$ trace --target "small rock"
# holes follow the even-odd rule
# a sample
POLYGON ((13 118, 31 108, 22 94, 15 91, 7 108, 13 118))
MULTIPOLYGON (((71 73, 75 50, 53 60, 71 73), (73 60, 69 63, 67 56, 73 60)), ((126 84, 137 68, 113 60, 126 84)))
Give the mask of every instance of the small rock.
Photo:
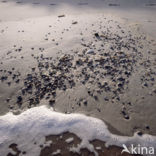
POLYGON ((49 105, 52 106, 53 106, 54 102, 55 104, 55 99, 51 99, 50 101, 49 99, 49 105))
POLYGON ((8 86, 12 85, 11 84, 11 82, 8 82, 8 86))
POLYGON ((148 130, 151 128, 148 126, 144 127, 148 130))
POLYGON ((86 107, 88 103, 87 100, 83 100, 85 101, 83 102, 86 107))
POLYGON ((145 82, 143 85, 146 87, 148 87, 148 84, 145 82))
POLYGON ((96 38, 100 38, 99 34, 97 33, 94 34, 96 38))
POLYGON ((105 101, 109 101, 109 98, 107 97, 104 98, 105 101))
POLYGON ((94 50, 91 49, 87 51, 87 54, 95 55, 95 54, 94 50))
POLYGON ((71 23, 73 24, 77 24, 79 22, 75 21, 73 22, 71 23))
POLYGON ((1 78, 0 77, 1 81, 3 81, 7 80, 8 77, 7 76, 3 76, 1 78))
POLYGON ((94 98, 97 102, 98 98, 95 94, 94 98))
POLYGON ((64 17, 66 16, 63 14, 58 16, 59 18, 64 17))
POLYGON ((129 116, 126 112, 124 108, 123 107, 122 113, 125 119, 128 120, 129 120, 129 116))
POLYGON ((141 136, 144 134, 140 131, 136 133, 140 136, 141 136))
POLYGON ((14 82, 16 83, 19 83, 20 79, 18 79, 14 82))
POLYGON ((23 99, 22 96, 18 96, 17 99, 17 103, 20 104, 21 103, 23 99))
POLYGON ((9 102, 10 100, 10 98, 7 98, 6 101, 9 102))
POLYGON ((35 71, 35 67, 31 69, 33 70, 31 71, 35 71))
POLYGON ((83 63, 82 59, 78 59, 76 62, 77 65, 83 65, 83 63))

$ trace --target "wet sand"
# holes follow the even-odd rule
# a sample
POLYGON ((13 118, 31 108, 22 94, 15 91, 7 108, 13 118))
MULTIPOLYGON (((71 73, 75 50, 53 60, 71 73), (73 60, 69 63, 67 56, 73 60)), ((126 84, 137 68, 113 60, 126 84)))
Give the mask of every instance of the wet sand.
MULTIPOLYGON (((9 37, 10 43, 3 44, 1 62, 1 114, 3 114, 10 110, 17 114, 22 110, 43 104, 46 104, 54 107, 56 111, 60 111, 66 113, 80 112, 102 119, 119 132, 124 135, 133 135, 134 132, 141 131, 146 133, 155 134, 156 127, 155 122, 155 41, 142 31, 138 25, 125 24, 128 22, 114 16, 108 15, 96 14, 87 21, 88 14, 78 17, 75 15, 62 17, 46 17, 30 20, 13 22, 12 27, 1 34, 4 39, 9 37), (13 40, 15 35, 18 35, 17 42, 13 40), (41 28, 34 30, 42 22, 41 28), (54 25, 50 21, 51 18, 56 22, 54 25), (65 22, 66 26, 62 28, 61 25, 65 22), (33 37, 33 42, 28 41, 33 37), (21 28, 17 29, 18 23, 21 28), (71 24, 76 21, 78 23, 71 24)), ((5 43, 3 39, 0 43, 5 43)), ((7 27, 7 22, 4 23, 7 27)))
MULTIPOLYGON (((94 153, 89 151, 88 149, 84 148, 81 149, 80 152, 77 152, 73 150, 75 146, 76 148, 81 142, 81 140, 74 134, 66 132, 60 135, 52 135, 46 136, 46 138, 44 144, 40 145, 41 150, 40 155, 41 156, 49 156, 53 155, 62 156, 82 156, 80 155, 87 156, 94 156, 94 153)), ((114 146, 107 147, 106 149, 105 144, 105 143, 99 140, 94 140, 90 142, 94 147, 99 156, 120 156, 122 151, 122 148, 114 146)), ((20 151, 18 148, 18 145, 14 143, 13 142, 10 146, 9 144, 9 148, 17 154, 13 155, 10 151, 7 156, 19 156, 19 154, 23 153, 23 155, 24 155, 28 154, 24 151, 20 151)), ((142 156, 138 154, 132 155, 134 154, 122 153, 122 156, 142 156)))
POLYGON ((60 1, 52 3, 48 1, 43 2, 18 1, 0 1, 0 94, 0 114, 3 115, 10 111, 18 114, 27 109, 41 105, 47 105, 54 108, 56 111, 66 113, 80 113, 99 118, 108 124, 110 130, 115 134, 132 136, 136 132, 151 134, 156 136, 156 112, 155 114, 156 106, 156 81, 156 36, 155 5, 154 1, 144 1, 136 3, 132 2, 127 4, 122 1, 102 1, 76 2, 70 1, 70 4, 60 1))
MULTIPOLYGON (((94 153, 89 151, 88 149, 84 148, 81 149, 80 153, 78 153, 74 151, 72 151, 73 148, 78 146, 79 143, 80 145, 81 140, 75 135, 71 133, 63 133, 62 135, 54 136, 55 135, 47 136, 46 139, 45 145, 46 143, 47 142, 52 141, 51 145, 47 147, 42 147, 41 145, 41 151, 40 156, 48 156, 48 154, 55 153, 59 148, 60 150, 60 152, 58 152, 58 155, 69 156, 69 155, 74 156, 82 156, 80 155, 87 156, 94 156, 94 153)), ((99 156, 120 156, 122 151, 122 148, 114 146, 106 147, 104 142, 103 142, 99 140, 94 140, 90 142, 94 147, 99 156)), ((133 154, 124 153, 121 155, 126 156, 133 156, 133 154)), ((138 153, 137 156, 139 156, 138 153)))

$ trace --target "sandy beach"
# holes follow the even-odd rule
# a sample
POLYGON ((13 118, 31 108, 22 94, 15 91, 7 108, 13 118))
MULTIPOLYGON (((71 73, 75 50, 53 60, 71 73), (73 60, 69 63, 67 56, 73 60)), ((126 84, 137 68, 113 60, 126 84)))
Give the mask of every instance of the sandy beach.
MULTIPOLYGON (((6 136, 0 140, 0 149, 2 156, 7 155, 23 155, 37 156, 37 153, 42 156, 53 155, 108 155, 121 155, 122 147, 122 143, 126 144, 129 139, 122 141, 122 137, 133 138, 129 143, 151 145, 155 148, 156 122, 156 15, 156 4, 155 0, 134 0, 130 1, 118 0, 87 0, 83 1, 79 0, 74 1, 72 0, 44 0, 23 0, 19 1, 11 0, 6 1, 0 1, 0 116, 0 134, 6 136), (108 126, 105 130, 100 129, 97 133, 97 137, 88 137, 84 147, 78 149, 71 153, 64 149, 62 145, 68 149, 74 146, 77 148, 83 138, 77 131, 73 131, 72 127, 78 119, 74 119, 71 124, 64 125, 66 128, 57 133, 49 128, 47 133, 43 133, 43 129, 37 132, 33 131, 29 135, 36 139, 41 139, 42 144, 48 140, 49 136, 57 144, 56 148, 60 147, 62 153, 51 144, 40 147, 41 144, 31 145, 37 152, 33 155, 31 149, 27 148, 27 144, 21 141, 26 139, 25 130, 20 128, 15 138, 11 136, 18 124, 22 125, 24 114, 29 117, 34 107, 36 112, 43 108, 41 107, 54 110, 50 113, 59 112, 66 116, 76 114, 85 115, 84 119, 90 117, 89 122, 93 122, 91 117, 100 120, 108 126), (110 141, 101 135, 101 131, 109 131, 110 134, 117 136, 118 143, 111 143, 108 149, 103 145, 110 141), (66 144, 56 140, 63 135, 67 140, 67 136, 76 140, 76 143, 66 144), (11 120, 5 117, 11 113, 11 120), (67 125, 71 127, 71 131, 68 131, 67 125), (18 140, 18 135, 24 138, 18 140), (138 136, 141 143, 136 141, 138 136), (147 141, 149 136, 151 142, 147 141), (18 120, 21 114, 21 121, 18 120), (21 146, 17 148, 20 142, 21 146), (12 149, 11 154, 9 150, 12 149)), ((48 125, 49 118, 45 116, 44 121, 48 125)), ((37 121, 37 116, 34 116, 31 120, 37 121)), ((63 123, 65 117, 57 121, 63 123)), ((88 133, 95 130, 88 128, 88 133)), ((29 144, 34 142, 25 141, 29 144)), ((124 153, 126 156, 131 154, 124 153)))

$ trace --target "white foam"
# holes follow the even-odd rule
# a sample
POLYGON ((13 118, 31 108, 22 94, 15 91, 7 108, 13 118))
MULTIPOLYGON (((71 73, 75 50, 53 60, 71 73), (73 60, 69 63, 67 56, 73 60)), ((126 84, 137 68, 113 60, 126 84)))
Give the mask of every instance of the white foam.
POLYGON ((53 152, 52 155, 57 155, 61 153, 61 150, 59 149, 57 149, 56 152, 53 152))
POLYGON ((70 138, 69 138, 65 140, 67 142, 65 143, 69 143, 73 142, 74 138, 72 137, 70 138))
POLYGON ((4 156, 9 151, 8 146, 12 143, 18 144, 18 148, 22 151, 26 151, 28 156, 38 156, 40 152, 40 148, 39 145, 43 144, 45 140, 45 136, 52 134, 56 135, 67 131, 74 133, 82 139, 82 143, 78 147, 86 147, 92 151, 95 149, 89 143, 90 140, 97 139, 105 141, 107 145, 113 145, 122 146, 122 144, 130 145, 132 143, 140 144, 142 146, 153 147, 156 149, 156 136, 147 135, 139 136, 135 133, 133 137, 119 136, 115 135, 110 132, 104 122, 98 119, 80 114, 66 114, 55 112, 45 106, 39 106, 41 107, 36 107, 28 110, 24 112, 19 115, 14 115, 10 113, 0 117, 0 154, 4 156), (33 143, 36 142, 36 144, 33 143))

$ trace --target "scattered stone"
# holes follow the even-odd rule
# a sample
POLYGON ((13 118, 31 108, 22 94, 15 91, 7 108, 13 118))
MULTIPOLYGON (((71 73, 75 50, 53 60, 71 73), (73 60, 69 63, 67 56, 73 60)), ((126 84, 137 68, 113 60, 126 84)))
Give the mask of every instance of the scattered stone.
POLYGON ((130 119, 128 113, 127 115, 126 109, 127 108, 123 107, 122 113, 125 119, 128 120, 130 119))
POLYGON ((23 100, 22 96, 18 96, 17 99, 17 103, 20 104, 21 104, 23 100))
POLYGON ((140 131, 136 133, 140 136, 141 136, 144 134, 140 131))
POLYGON ((36 68, 34 68, 36 67, 32 68, 32 71, 35 71, 36 68))
POLYGON ((87 100, 84 100, 83 102, 86 107, 88 103, 87 100))
POLYGON ((8 98, 7 97, 6 102, 10 102, 10 98, 8 98))
POLYGON ((94 95, 94 99, 97 101, 98 100, 98 96, 94 95))
POLYGON ((143 85, 146 87, 148 87, 148 84, 145 82, 143 85))
POLYGON ((2 76, 0 79, 2 81, 4 81, 8 79, 8 77, 6 76, 2 76))
POLYGON ((63 14, 58 16, 59 18, 64 17, 66 16, 63 14))
POLYGON ((14 82, 17 83, 21 82, 20 81, 20 79, 18 79, 14 82))
POLYGON ((54 105, 55 101, 55 99, 51 99, 50 101, 49 99, 49 105, 52 106, 54 105))
POLYGON ((96 33, 94 34, 96 38, 100 39, 100 37, 98 33, 96 33))
POLYGON ((87 51, 87 54, 95 55, 95 54, 94 50, 91 49, 87 51))
POLYGON ((144 127, 148 130, 150 130, 150 127, 148 126, 144 127))
POLYGON ((104 98, 105 101, 109 101, 109 98, 107 97, 104 98))
POLYGON ((77 23, 79 22, 76 21, 72 22, 72 24, 79 24, 77 23))
POLYGON ((120 6, 120 4, 114 4, 110 3, 109 6, 120 6))
POLYGON ((8 82, 8 86, 11 86, 11 82, 8 82))
POLYGON ((77 65, 83 65, 83 63, 82 59, 78 59, 76 62, 77 65))

